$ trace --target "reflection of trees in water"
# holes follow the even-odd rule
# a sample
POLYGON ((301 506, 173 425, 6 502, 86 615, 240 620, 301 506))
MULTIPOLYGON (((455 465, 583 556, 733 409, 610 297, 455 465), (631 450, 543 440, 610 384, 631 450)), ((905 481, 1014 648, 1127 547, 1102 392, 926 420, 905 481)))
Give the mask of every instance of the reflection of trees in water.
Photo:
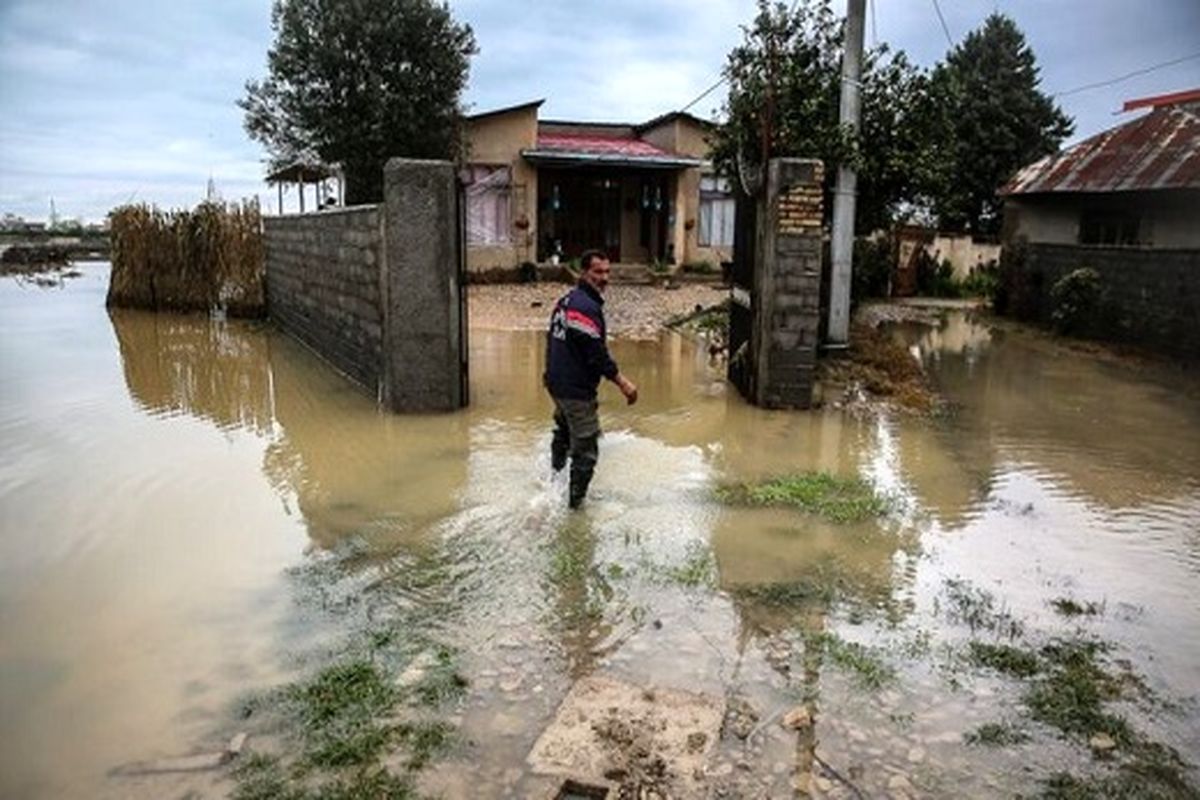
POLYGON ((155 415, 187 414, 225 429, 242 428, 268 440, 262 471, 287 504, 294 498, 314 541, 327 548, 349 534, 384 544, 424 534, 431 522, 450 513, 465 482, 469 430, 463 415, 399 417, 378 412, 373 400, 291 340, 272 335, 269 328, 239 321, 221 322, 195 316, 113 311, 110 316, 121 354, 127 387, 135 402, 155 415))
POLYGON ((207 317, 110 310, 109 315, 119 347, 127 387, 133 399, 153 415, 185 413, 211 422, 220 428, 244 428, 260 434, 269 433, 272 419, 269 339, 251 323, 210 321, 207 317))

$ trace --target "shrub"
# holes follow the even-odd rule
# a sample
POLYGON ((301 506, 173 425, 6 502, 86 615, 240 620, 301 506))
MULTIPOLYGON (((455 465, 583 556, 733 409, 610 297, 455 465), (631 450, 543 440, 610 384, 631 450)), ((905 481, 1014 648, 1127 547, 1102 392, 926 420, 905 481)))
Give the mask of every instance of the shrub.
POLYGON ((851 293, 852 302, 856 303, 866 298, 887 297, 890 293, 890 287, 893 258, 892 241, 890 235, 876 238, 861 237, 854 240, 851 293))
POLYGON ((963 290, 953 276, 953 267, 948 260, 936 261, 938 260, 923 250, 918 253, 917 260, 917 279, 918 293, 924 296, 935 297, 960 297, 963 290))
POLYGON ((1084 267, 1073 271, 1065 275, 1052 286, 1050 291, 1051 311, 1051 320, 1055 330, 1061 334, 1075 334, 1086 330, 1094 325, 1101 308, 1103 291, 1100 276, 1094 269, 1084 267))
POLYGON ((995 261, 989 261, 974 268, 968 277, 960 286, 961 291, 965 296, 982 297, 994 301, 997 295, 1000 283, 999 267, 995 261))

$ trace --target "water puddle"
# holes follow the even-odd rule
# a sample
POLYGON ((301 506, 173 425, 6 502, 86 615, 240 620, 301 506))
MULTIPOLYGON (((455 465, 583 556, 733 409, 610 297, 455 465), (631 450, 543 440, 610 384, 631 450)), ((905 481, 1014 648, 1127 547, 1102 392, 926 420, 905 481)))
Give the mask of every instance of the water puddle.
POLYGON ((1106 665, 1139 676, 1147 691, 1110 698, 1138 735, 1193 757, 1200 749, 1200 409, 1194 375, 1078 354, 1037 335, 952 312, 940 326, 893 330, 931 373, 951 410, 941 417, 764 412, 742 403, 701 348, 676 335, 613 345, 618 361, 639 382, 642 400, 631 409, 605 396, 600 466, 585 510, 565 511, 565 479, 549 470, 549 402, 539 387, 543 341, 539 333, 474 330, 471 342, 472 409, 454 416, 390 417, 308 352, 261 324, 103 310, 106 269, 98 264, 59 290, 0 282, 0 692, 0 795, 27 797, 223 796, 235 787, 226 772, 132 777, 109 772, 123 764, 221 749, 233 733, 258 723, 238 710, 276 686, 306 678, 352 651, 401 674, 416 653, 444 648, 467 687, 438 707, 455 740, 414 779, 448 797, 554 796, 550 782, 525 759, 581 680, 660 692, 723 710, 716 742, 694 738, 703 773, 643 779, 750 796, 790 796, 798 784, 820 796, 972 796, 1036 794, 1056 771, 1085 776, 1120 763, 1093 758, 1090 737, 1032 717, 1033 696, 1063 670, 1054 641, 1104 641, 1106 665), (842 523, 785 507, 722 503, 717 486, 815 472, 866 479, 888 503, 887 515, 842 523), (977 664, 1003 645, 1032 654, 1038 671, 1023 677, 977 664), (1026 739, 1002 747, 978 744, 983 737, 1026 739))

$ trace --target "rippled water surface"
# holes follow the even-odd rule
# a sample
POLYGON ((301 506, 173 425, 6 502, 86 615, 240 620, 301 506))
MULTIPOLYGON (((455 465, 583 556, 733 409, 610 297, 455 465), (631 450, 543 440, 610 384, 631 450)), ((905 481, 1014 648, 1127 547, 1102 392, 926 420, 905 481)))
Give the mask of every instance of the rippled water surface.
POLYGON ((654 342, 615 342, 614 354, 642 389, 633 408, 603 395, 601 460, 589 505, 578 515, 564 511, 565 482, 549 474, 549 403, 539 387, 543 338, 534 332, 472 331, 472 408, 454 416, 390 417, 304 349, 262 324, 104 310, 107 268, 94 264, 62 289, 42 289, 0 279, 0 795, 7 797, 219 796, 229 785, 203 778, 132 779, 109 772, 129 762, 202 750, 235 731, 238 700, 304 673, 360 622, 403 613, 460 650, 470 687, 455 720, 469 743, 424 777, 447 796, 522 796, 526 754, 575 680, 593 674, 707 694, 754 707, 763 726, 747 743, 721 741, 713 772, 744 759, 759 796, 784 796, 817 755, 847 771, 872 797, 903 778, 916 796, 1002 795, 1031 789, 1039 773, 1086 761, 1078 746, 1048 734, 1017 750, 967 747, 962 734, 1013 709, 1000 678, 948 679, 938 654, 972 635, 945 615, 947 581, 980 587, 1029 630, 1048 636, 1082 627, 1113 646, 1173 708, 1138 719, 1140 728, 1188 756, 1200 752, 1200 384, 1189 373, 1081 354, 1014 328, 951 314, 941 326, 896 329, 951 403, 951 414, 934 419, 767 412, 748 407, 724 383, 703 349, 671 333, 654 342), (713 499, 716 485, 814 469, 865 477, 894 501, 894 511, 880 521, 840 525, 785 510, 728 507, 713 499), (804 639, 820 632, 879 648, 900 679, 867 693, 837 661, 806 656, 804 639), (803 696, 819 711, 813 737, 799 744, 771 719, 803 696), (1099 604, 1102 614, 1063 620, 1048 603, 1061 596, 1099 604), (796 604, 781 603, 770 587, 817 587, 796 604))

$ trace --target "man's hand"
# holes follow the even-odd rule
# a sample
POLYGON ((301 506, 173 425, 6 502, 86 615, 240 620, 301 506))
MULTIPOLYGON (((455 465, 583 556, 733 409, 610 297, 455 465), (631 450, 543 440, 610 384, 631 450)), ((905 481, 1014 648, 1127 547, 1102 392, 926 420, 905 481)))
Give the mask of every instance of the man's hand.
POLYGON ((628 380, 624 375, 618 374, 615 383, 626 398, 628 406, 636 403, 638 396, 638 390, 635 384, 628 380))

